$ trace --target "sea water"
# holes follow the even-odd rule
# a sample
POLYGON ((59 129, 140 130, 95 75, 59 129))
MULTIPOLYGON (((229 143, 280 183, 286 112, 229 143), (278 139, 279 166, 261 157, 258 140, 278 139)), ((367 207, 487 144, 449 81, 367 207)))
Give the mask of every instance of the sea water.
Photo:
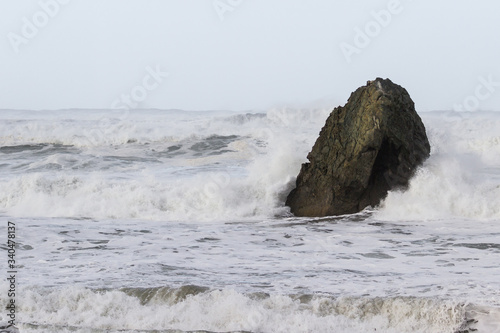
MULTIPOLYGON (((7 222, 16 224, 16 324, 21 332, 430 332, 500 332, 500 112, 420 112, 432 147, 430 158, 417 171, 406 192, 392 191, 379 207, 371 207, 357 214, 322 218, 298 218, 291 215, 283 202, 331 110, 278 108, 263 112, 189 112, 174 110, 114 110, 0 111, 0 219, 5 241, 0 242, 4 254, 3 275, 7 277, 7 222)), ((4 277, 0 283, 0 308, 7 308, 9 283, 4 277)), ((0 311, 0 322, 8 322, 7 310, 0 311)))

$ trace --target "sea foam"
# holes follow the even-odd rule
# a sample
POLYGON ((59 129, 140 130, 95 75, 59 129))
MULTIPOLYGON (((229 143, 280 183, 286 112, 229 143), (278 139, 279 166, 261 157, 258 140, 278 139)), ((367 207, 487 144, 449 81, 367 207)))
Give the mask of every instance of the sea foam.
POLYGON ((426 126, 432 149, 430 157, 416 173, 410 183, 409 189, 405 191, 393 191, 389 193, 378 213, 379 218, 392 220, 399 219, 440 219, 450 217, 459 217, 473 219, 500 219, 500 113, 489 112, 479 113, 436 112, 422 114, 426 126))
MULTIPOLYGON (((0 209, 4 214, 21 217, 34 216, 58 217, 65 216, 97 218, 136 218, 158 220, 192 221, 272 218, 289 214, 284 202, 287 194, 294 186, 294 181, 330 111, 326 109, 289 109, 283 108, 261 113, 201 112, 140 110, 119 115, 113 111, 78 111, 2 113, 0 127, 2 152, 7 158, 0 171, 0 209)), ((440 219, 448 217, 479 219, 500 219, 500 115, 494 112, 459 113, 455 112, 428 112, 421 114, 432 146, 431 156, 416 173, 407 191, 392 191, 376 212, 379 219, 440 219)))
POLYGON ((55 290, 35 288, 25 289, 21 296, 19 321, 23 332, 38 331, 43 328, 52 332, 81 331, 97 332, 113 330, 129 331, 171 330, 192 331, 201 328, 205 331, 221 332, 236 331, 265 332, 364 332, 370 331, 393 332, 431 332, 453 333, 473 326, 473 315, 483 315, 483 325, 494 324, 499 314, 488 308, 476 308, 459 302, 413 297, 364 298, 348 297, 336 298, 318 295, 287 295, 245 294, 231 289, 213 290, 192 286, 187 286, 176 289, 164 288, 152 288, 148 290, 96 290, 74 287, 55 290))

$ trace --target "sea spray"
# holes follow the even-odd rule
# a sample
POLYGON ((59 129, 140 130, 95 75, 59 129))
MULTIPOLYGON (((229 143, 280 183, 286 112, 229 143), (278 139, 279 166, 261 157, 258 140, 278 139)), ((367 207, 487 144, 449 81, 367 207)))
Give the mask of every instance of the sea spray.
POLYGON ((409 219, 441 219, 449 217, 459 217, 473 219, 481 219, 500 220, 500 206, 497 201, 500 196, 500 170, 498 166, 500 162, 500 115, 496 113, 467 113, 463 114, 437 113, 426 113, 423 117, 429 132, 432 149, 431 156, 417 172, 411 181, 408 191, 394 191, 389 193, 377 215, 382 219, 398 219, 404 216, 409 219))
POLYGON ((244 294, 231 289, 215 290, 194 286, 184 286, 176 289, 164 287, 160 288, 112 290, 92 290, 81 288, 66 288, 59 290, 29 288, 23 293, 22 318, 23 326, 27 328, 31 326, 49 328, 54 331, 66 327, 72 327, 78 330, 119 330, 125 332, 155 330, 173 330, 192 331, 201 327, 205 330, 216 332, 227 331, 272 332, 325 332, 329 331, 342 332, 366 332, 375 330, 385 332, 431 332, 453 333, 468 327, 467 311, 472 312, 473 308, 462 303, 444 300, 408 297, 364 298, 343 297, 339 298, 317 295, 284 295, 244 294))
MULTIPOLYGON (((407 192, 391 192, 381 207, 372 207, 358 214, 320 218, 299 218, 291 216, 283 203, 295 176, 331 109, 276 109, 265 112, 198 112, 138 110, 121 119, 110 110, 0 111, 0 215, 16 224, 16 257, 19 261, 17 317, 23 332, 78 332, 101 333, 120 330, 127 333, 192 331, 313 332, 459 332, 500 332, 498 269, 500 224, 497 205, 500 180, 500 116, 495 113, 422 112, 433 150, 428 161, 418 170, 407 192), (99 124, 102 118, 109 119, 106 135, 90 141, 84 134, 99 124)), ((0 282, 0 294, 7 295, 7 280, 0 282)), ((7 297, 0 297, 0 306, 5 309, 7 297)), ((0 324, 6 321, 5 313, 0 313, 0 324)))

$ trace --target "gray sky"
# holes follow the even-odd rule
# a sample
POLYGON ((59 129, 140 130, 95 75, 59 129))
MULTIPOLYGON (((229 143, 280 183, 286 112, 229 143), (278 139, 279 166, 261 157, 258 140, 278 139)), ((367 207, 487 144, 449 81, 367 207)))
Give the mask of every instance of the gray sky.
POLYGON ((472 1, 466 0, 358 0, 15 0, 0 0, 0 108, 33 109, 92 108, 129 107, 198 110, 220 109, 239 110, 263 110, 275 106, 302 106, 320 102, 333 106, 344 104, 352 91, 375 77, 389 78, 408 89, 419 111, 438 110, 500 110, 500 18, 500 2, 493 0, 472 1))

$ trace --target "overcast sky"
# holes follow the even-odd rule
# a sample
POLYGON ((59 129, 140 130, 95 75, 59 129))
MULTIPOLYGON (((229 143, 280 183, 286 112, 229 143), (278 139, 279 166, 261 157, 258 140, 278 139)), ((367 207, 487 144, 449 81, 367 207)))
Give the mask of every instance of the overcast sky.
POLYGON ((320 102, 333 106, 344 104, 352 91, 375 77, 389 78, 408 89, 419 111, 440 110, 500 110, 500 2, 496 0, 413 0, 153 0, 0 0, 0 109, 44 109, 125 107, 197 110, 265 110, 274 106, 305 106, 320 102))

